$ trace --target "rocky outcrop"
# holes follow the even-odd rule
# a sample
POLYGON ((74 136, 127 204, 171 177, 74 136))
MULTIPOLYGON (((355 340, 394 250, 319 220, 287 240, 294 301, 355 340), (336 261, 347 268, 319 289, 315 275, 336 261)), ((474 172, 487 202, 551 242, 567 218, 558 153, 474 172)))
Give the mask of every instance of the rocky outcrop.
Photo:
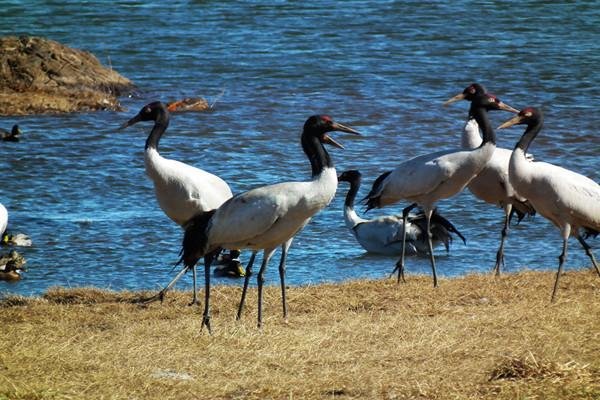
POLYGON ((102 65, 95 56, 85 51, 70 48, 54 41, 38 37, 0 37, 0 115, 14 115, 73 112, 100 110, 121 110, 118 98, 132 90, 134 86, 132 82, 115 71, 102 65))

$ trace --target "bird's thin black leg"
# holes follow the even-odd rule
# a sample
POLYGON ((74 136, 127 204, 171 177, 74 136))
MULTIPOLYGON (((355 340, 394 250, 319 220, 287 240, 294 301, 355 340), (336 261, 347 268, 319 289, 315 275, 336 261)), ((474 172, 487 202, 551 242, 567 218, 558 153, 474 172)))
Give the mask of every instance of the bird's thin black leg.
POLYGON ((584 249, 586 253, 591 260, 599 276, 600 276, 600 270, 593 254, 591 250, 591 247, 588 245, 580 234, 578 234, 577 237, 578 240, 584 249))
POLYGON ((432 212, 426 209, 426 224, 427 230, 428 244, 432 269, 433 279, 433 284, 434 288, 438 287, 435 260, 433 252, 432 236, 431 229, 431 218, 432 212))
POLYGON ((246 267, 244 283, 241 297, 236 318, 236 320, 240 320, 243 310, 247 292, 249 281, 252 274, 252 270, 253 264, 255 260, 256 254, 256 250, 252 254, 250 259, 246 267))
POLYGON ((405 248, 406 242, 406 236, 407 218, 410 212, 418 204, 414 203, 403 209, 403 230, 402 239, 401 256, 400 260, 396 263, 396 267, 392 272, 392 276, 397 269, 398 273, 398 277, 397 282, 400 283, 400 281, 405 282, 404 271, 405 248))
POLYGON ((189 306, 196 305, 200 304, 199 303, 197 296, 197 271, 196 266, 195 264, 192 268, 193 282, 193 298, 189 306))
POLYGON ((266 249, 263 256, 263 260, 261 266, 257 275, 258 295, 258 308, 257 327, 261 329, 262 323, 262 308, 263 288, 265 279, 264 278, 264 274, 266 270, 266 267, 273 253, 273 250, 267 251, 266 249))
POLYGON ((204 309, 202 322, 201 329, 206 325, 209 334, 212 334, 210 322, 210 302, 209 304, 210 296, 210 267, 214 257, 217 253, 212 253, 204 256, 205 270, 205 305, 204 309))
POLYGON ((559 257, 559 264, 555 282, 551 298, 551 302, 555 302, 555 296, 558 288, 559 280, 560 277, 562 273, 563 265, 567 257, 568 235, 567 236, 567 237, 563 239, 563 249, 561 254, 559 257))
POLYGON ((166 292, 172 288, 175 284, 189 269, 188 267, 183 267, 181 271, 173 278, 169 284, 158 293, 155 295, 145 300, 143 300, 143 303, 146 304, 159 300, 163 302, 166 292))
POLYGON ((279 271, 281 287, 282 302, 283 312, 283 318, 287 323, 287 317, 286 294, 285 278, 286 268, 286 263, 288 247, 289 247, 288 243, 284 243, 281 248, 282 252, 279 267, 279 271))
POLYGON ((509 205, 505 207, 505 212, 504 225, 501 234, 501 243, 496 255, 496 263, 493 271, 494 271, 495 276, 500 276, 500 268, 504 266, 504 247, 505 241, 508 235, 509 230, 510 216, 512 208, 513 206, 509 205))

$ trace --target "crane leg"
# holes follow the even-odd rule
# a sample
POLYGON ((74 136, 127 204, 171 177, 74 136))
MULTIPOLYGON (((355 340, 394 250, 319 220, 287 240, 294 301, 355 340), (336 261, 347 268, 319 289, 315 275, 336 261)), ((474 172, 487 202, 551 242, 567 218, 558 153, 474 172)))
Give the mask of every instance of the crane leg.
POLYGON ((559 257, 559 264, 555 282, 551 298, 551 302, 555 302, 555 297, 558 287, 559 279, 562 273, 563 265, 567 257, 568 235, 567 237, 563 239, 563 249, 561 254, 559 257))
POLYGON ((281 247, 281 252, 282 250, 281 258, 279 266, 279 270, 281 289, 282 300, 283 316, 285 322, 287 322, 287 314, 286 291, 285 279, 286 269, 286 265, 287 253, 293 239, 291 239, 285 243, 281 247))
POLYGON ((504 247, 505 241, 508 235, 509 229, 510 218, 512 206, 509 205, 504 209, 505 213, 504 225, 501 234, 501 239, 500 246, 497 252, 496 257, 496 263, 493 271, 496 277, 500 275, 500 270, 504 265, 504 247))
POLYGON ((210 267, 212 262, 218 253, 219 251, 218 249, 216 252, 210 253, 204 256, 205 270, 205 300, 203 316, 201 330, 205 325, 209 334, 213 334, 212 333, 210 322, 210 267))
POLYGON ((261 266, 257 275, 258 295, 258 308, 257 327, 260 328, 262 327, 262 307, 263 289, 265 278, 264 280, 264 275, 268 262, 273 254, 273 250, 268 251, 266 249, 263 256, 263 260, 261 266))
POLYGON ((600 270, 593 254, 591 250, 591 248, 585 241, 582 236, 578 234, 577 237, 578 240, 584 249, 586 253, 591 260, 595 269, 599 276, 600 276, 600 270))
POLYGON ((148 304, 155 301, 160 300, 162 304, 164 297, 167 291, 171 289, 175 284, 189 269, 188 267, 183 267, 181 271, 173 278, 169 284, 158 293, 155 295, 149 298, 142 301, 143 304, 148 304))
POLYGON ((401 256, 400 260, 396 264, 395 269, 392 271, 391 276, 398 270, 398 275, 397 282, 400 283, 400 281, 405 282, 404 271, 405 248, 406 244, 406 234, 407 218, 411 210, 417 206, 417 203, 414 203, 403 209, 402 213, 403 215, 403 232, 402 239, 401 256))
POLYGON ((196 305, 200 304, 199 303, 197 296, 197 271, 196 266, 195 264, 192 268, 193 282, 193 296, 192 300, 189 304, 189 306, 196 305))
POLYGON ((250 278, 252 274, 252 270, 253 264, 255 260, 256 254, 255 250, 252 254, 250 259, 246 267, 246 270, 242 294, 238 308, 236 320, 240 320, 246 298, 247 290, 250 278))
POLYGON ((427 230, 428 244, 430 256, 430 260, 432 268, 433 280, 433 284, 434 288, 438 287, 435 260, 433 252, 432 236, 431 229, 431 219, 432 211, 426 209, 426 224, 427 230))

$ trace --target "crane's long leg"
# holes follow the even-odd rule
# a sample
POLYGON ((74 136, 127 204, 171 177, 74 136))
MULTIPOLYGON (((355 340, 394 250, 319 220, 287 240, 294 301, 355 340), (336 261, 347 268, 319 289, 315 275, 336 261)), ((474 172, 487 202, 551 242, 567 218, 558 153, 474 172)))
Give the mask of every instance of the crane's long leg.
POLYGON ((281 288, 283 315, 285 322, 287 322, 287 314, 286 291, 285 279, 286 267, 286 262, 288 250, 291 245, 293 238, 291 238, 285 243, 281 247, 282 255, 281 253, 281 258, 279 266, 279 271, 281 288))
POLYGON ((147 299, 143 300, 143 303, 146 304, 159 300, 163 302, 166 292, 172 288, 175 284, 189 269, 188 267, 183 267, 181 271, 170 281, 168 285, 155 295, 147 299))
POLYGON ((588 245, 580 234, 578 234, 577 237, 578 240, 584 249, 586 253, 591 260, 599 276, 600 276, 600 270, 593 254, 591 250, 591 247, 588 245))
POLYGON ((193 278, 193 298, 189 306, 200 304, 199 303, 197 296, 197 269, 195 264, 192 268, 193 278))
POLYGON ((398 273, 398 277, 397 282, 400 283, 400 281, 405 282, 404 271, 405 248, 406 242, 406 236, 407 218, 411 210, 417 206, 417 203, 414 203, 403 209, 403 230, 402 239, 401 256, 400 260, 396 263, 396 267, 392 272, 392 276, 397 269, 398 273))
POLYGON ((555 296, 558 288, 559 279, 562 273, 563 265, 567 257, 568 235, 567 237, 563 239, 563 249, 561 254, 559 257, 559 264, 555 282, 552 294, 551 301, 552 302, 556 301, 555 300, 555 296))
POLYGON ((433 280, 433 284, 434 288, 438 287, 435 260, 433 252, 432 236, 431 229, 431 220, 432 210, 425 210, 426 218, 426 222, 428 242, 428 246, 430 255, 430 259, 432 268, 433 280))
POLYGON ((273 254, 274 249, 268 249, 270 250, 265 249, 264 251, 263 260, 257 276, 258 294, 258 308, 257 327, 260 328, 262 327, 262 299, 264 280, 265 282, 264 275, 268 263, 273 254))
POLYGON ((505 217, 504 220, 504 225, 501 234, 501 239, 500 246, 497 252, 496 257, 496 263, 493 271, 494 271, 495 276, 499 276, 500 272, 501 266, 504 266, 504 247, 505 241, 508 235, 509 229, 510 217, 512 209, 512 204, 507 204, 504 208, 505 217))
POLYGON ((216 252, 210 253, 204 256, 205 272, 205 305, 204 309, 202 322, 201 329, 206 325, 209 334, 212 334, 210 323, 210 273, 211 275, 210 267, 212 262, 218 253, 219 251, 218 249, 216 252))
POLYGON ((246 267, 245 277, 244 282, 241 299, 239 304, 237 313, 236 320, 240 320, 244 305, 248 286, 250 278, 252 274, 252 269, 255 259, 257 251, 253 251, 250 259, 246 267))

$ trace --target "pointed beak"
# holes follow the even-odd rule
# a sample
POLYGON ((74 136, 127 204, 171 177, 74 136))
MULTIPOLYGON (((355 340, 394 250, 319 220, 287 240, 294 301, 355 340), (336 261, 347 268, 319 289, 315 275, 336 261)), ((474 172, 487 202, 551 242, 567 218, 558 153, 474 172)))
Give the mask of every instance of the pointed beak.
MULTIPOLYGON (((332 126, 333 130, 352 134, 357 135, 361 135, 359 132, 345 125, 333 121, 332 126)), ((327 134, 324 134, 321 139, 323 143, 329 144, 341 149, 345 149, 340 143, 336 141, 327 134)))
POLYGON ((138 114, 123 124, 117 129, 120 130, 124 129, 141 121, 141 117, 140 114, 138 114))
POLYGON ((520 111, 512 107, 501 101, 500 101, 498 105, 500 109, 518 114, 519 112, 520 111))
POLYGON ((323 143, 329 144, 341 149, 344 149, 343 145, 336 141, 328 135, 326 134, 324 134, 321 139, 323 143))
POLYGON ((521 115, 518 115, 500 125, 497 129, 504 129, 514 125, 518 124, 522 122, 523 118, 521 115))
POLYGON ((460 93, 451 98, 447 100, 443 103, 443 106, 446 106, 455 102, 462 100, 464 100, 466 96, 465 95, 464 93, 460 93))
POLYGON ((334 122, 332 125, 332 126, 334 130, 344 132, 353 134, 357 135, 361 135, 358 131, 354 130, 354 129, 342 124, 334 122))

